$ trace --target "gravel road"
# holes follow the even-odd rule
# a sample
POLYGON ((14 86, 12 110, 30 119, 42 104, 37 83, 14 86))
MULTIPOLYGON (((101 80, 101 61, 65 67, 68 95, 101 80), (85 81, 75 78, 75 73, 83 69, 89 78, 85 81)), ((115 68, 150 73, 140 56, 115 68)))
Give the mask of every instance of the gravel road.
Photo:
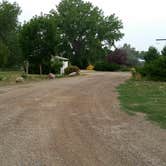
POLYGON ((131 116, 120 110, 118 95, 115 88, 131 76, 127 73, 114 73, 94 72, 86 75, 77 77, 60 79, 51 81, 45 81, 21 85, 2 87, 0 89, 0 166, 166 166, 166 130, 160 128, 156 125, 146 120, 143 114, 139 114, 131 116))

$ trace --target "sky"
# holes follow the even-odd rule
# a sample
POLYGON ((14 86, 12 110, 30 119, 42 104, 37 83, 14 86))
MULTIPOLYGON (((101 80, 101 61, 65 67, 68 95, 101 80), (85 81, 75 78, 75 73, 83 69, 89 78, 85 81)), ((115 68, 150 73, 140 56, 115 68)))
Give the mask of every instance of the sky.
MULTIPOLYGON (((166 41, 156 42, 156 38, 166 38, 166 11, 165 13, 166 0, 89 0, 93 5, 97 6, 104 11, 105 15, 109 15, 115 13, 123 23, 124 27, 122 31, 125 35, 121 41, 116 43, 116 46, 119 47, 126 43, 130 44, 138 50, 147 50, 149 46, 154 46, 160 50, 161 50, 164 45, 166 45, 166 41)), ((61 0, 7 0, 10 2, 16 1, 20 6, 22 10, 22 13, 19 19, 22 23, 25 19, 27 21, 35 15, 40 15, 41 12, 48 13, 52 9, 56 7, 61 0)))

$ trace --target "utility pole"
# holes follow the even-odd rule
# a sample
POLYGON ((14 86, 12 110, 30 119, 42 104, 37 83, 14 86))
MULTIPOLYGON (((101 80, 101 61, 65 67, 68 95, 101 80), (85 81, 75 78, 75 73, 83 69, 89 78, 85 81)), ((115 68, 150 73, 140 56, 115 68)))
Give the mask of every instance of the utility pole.
POLYGON ((162 38, 164 39, 160 38, 162 39, 156 39, 156 41, 166 41, 166 39, 162 38))
POLYGON ((166 38, 158 38, 157 40, 156 38, 156 43, 157 41, 159 45, 161 43, 159 42, 164 42, 165 41, 166 43, 166 38))

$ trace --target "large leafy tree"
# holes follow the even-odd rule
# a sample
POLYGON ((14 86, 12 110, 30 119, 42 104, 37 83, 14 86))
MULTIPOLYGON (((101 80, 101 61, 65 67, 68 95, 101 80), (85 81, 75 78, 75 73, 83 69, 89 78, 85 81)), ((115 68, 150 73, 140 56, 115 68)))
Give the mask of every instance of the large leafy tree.
POLYGON ((0 67, 4 67, 7 62, 7 59, 9 55, 9 51, 7 46, 0 40, 0 67))
POLYGON ((109 63, 117 64, 122 65, 127 65, 127 51, 125 49, 121 48, 120 49, 116 49, 109 54, 107 58, 109 63))
POLYGON ((13 57, 17 55, 21 55, 19 53, 20 50, 18 44, 19 46, 18 39, 18 34, 17 32, 19 23, 18 22, 18 16, 21 12, 20 8, 17 3, 10 3, 6 1, 2 1, 0 4, 0 63, 0 67, 4 67, 4 66, 9 64, 9 61, 14 62, 15 62, 19 59, 16 58, 12 60, 13 57))
POLYGON ((156 48, 151 46, 151 48, 150 46, 147 52, 146 51, 144 58, 147 63, 148 63, 158 58, 159 57, 159 53, 157 49, 156 48))
POLYGON ((163 56, 166 56, 166 47, 165 45, 161 52, 163 56))
POLYGON ((6 1, 2 1, 4 2, 0 3, 0 37, 1 39, 6 40, 6 38, 10 32, 12 32, 17 27, 18 23, 18 16, 21 12, 20 8, 17 3, 13 3, 13 4, 6 1))
POLYGON ((22 51, 20 45, 19 36, 20 30, 20 26, 17 26, 17 28, 9 34, 7 40, 7 44, 9 48, 10 52, 8 56, 6 66, 9 67, 20 67, 22 64, 23 60, 22 51))
POLYGON ((127 65, 130 66, 134 66, 138 65, 139 61, 138 63, 138 58, 140 58, 139 51, 135 51, 137 50, 129 44, 124 44, 122 48, 123 49, 126 51, 127 55, 127 65))
POLYGON ((42 15, 40 16, 36 16, 33 18, 28 22, 24 24, 21 30, 20 36, 21 46, 23 51, 24 57, 24 59, 29 61, 31 67, 31 71, 33 72, 40 71, 40 73, 42 73, 42 69, 44 66, 44 72, 48 72, 48 70, 50 66, 50 62, 51 56, 56 54, 58 50, 59 39, 59 35, 58 30, 56 24, 55 18, 51 16, 47 15, 42 15))
POLYGON ((58 27, 61 31, 61 38, 63 42, 61 44, 61 51, 63 56, 67 57, 71 60, 74 65, 78 65, 80 67, 85 67, 89 63, 93 63, 105 55, 105 51, 109 49, 114 46, 115 42, 122 38, 123 35, 120 30, 123 28, 121 21, 113 14, 112 16, 105 17, 102 11, 98 7, 94 7, 90 2, 85 2, 81 0, 62 0, 60 4, 57 6, 57 10, 51 12, 51 15, 57 17, 58 15, 58 27))

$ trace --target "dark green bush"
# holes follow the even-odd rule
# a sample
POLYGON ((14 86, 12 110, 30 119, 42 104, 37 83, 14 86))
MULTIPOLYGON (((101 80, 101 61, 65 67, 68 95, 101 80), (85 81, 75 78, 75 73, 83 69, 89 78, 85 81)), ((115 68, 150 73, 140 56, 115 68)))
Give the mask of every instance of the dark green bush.
POLYGON ((113 64, 106 62, 98 62, 95 64, 95 68, 93 68, 97 71, 115 71, 120 70, 121 66, 120 68, 120 65, 116 64, 111 63, 113 64))
POLYGON ((164 56, 161 57, 149 63, 146 63, 143 68, 138 68, 137 71, 143 76, 147 77, 149 79, 159 81, 166 81, 166 57, 164 56))
POLYGON ((63 65, 62 61, 58 60, 60 59, 54 58, 56 59, 52 59, 51 62, 51 72, 58 74, 60 73, 60 69, 63 65))
POLYGON ((72 65, 68 67, 65 69, 65 74, 68 75, 71 73, 76 72, 78 75, 80 70, 77 66, 72 66, 72 65))
POLYGON ((155 60, 159 58, 159 54, 158 50, 154 47, 149 47, 148 51, 146 52, 144 58, 147 64, 148 63, 153 62, 155 60))
POLYGON ((122 66, 121 65, 120 71, 125 72, 130 72, 131 70, 131 68, 130 67, 122 66))

